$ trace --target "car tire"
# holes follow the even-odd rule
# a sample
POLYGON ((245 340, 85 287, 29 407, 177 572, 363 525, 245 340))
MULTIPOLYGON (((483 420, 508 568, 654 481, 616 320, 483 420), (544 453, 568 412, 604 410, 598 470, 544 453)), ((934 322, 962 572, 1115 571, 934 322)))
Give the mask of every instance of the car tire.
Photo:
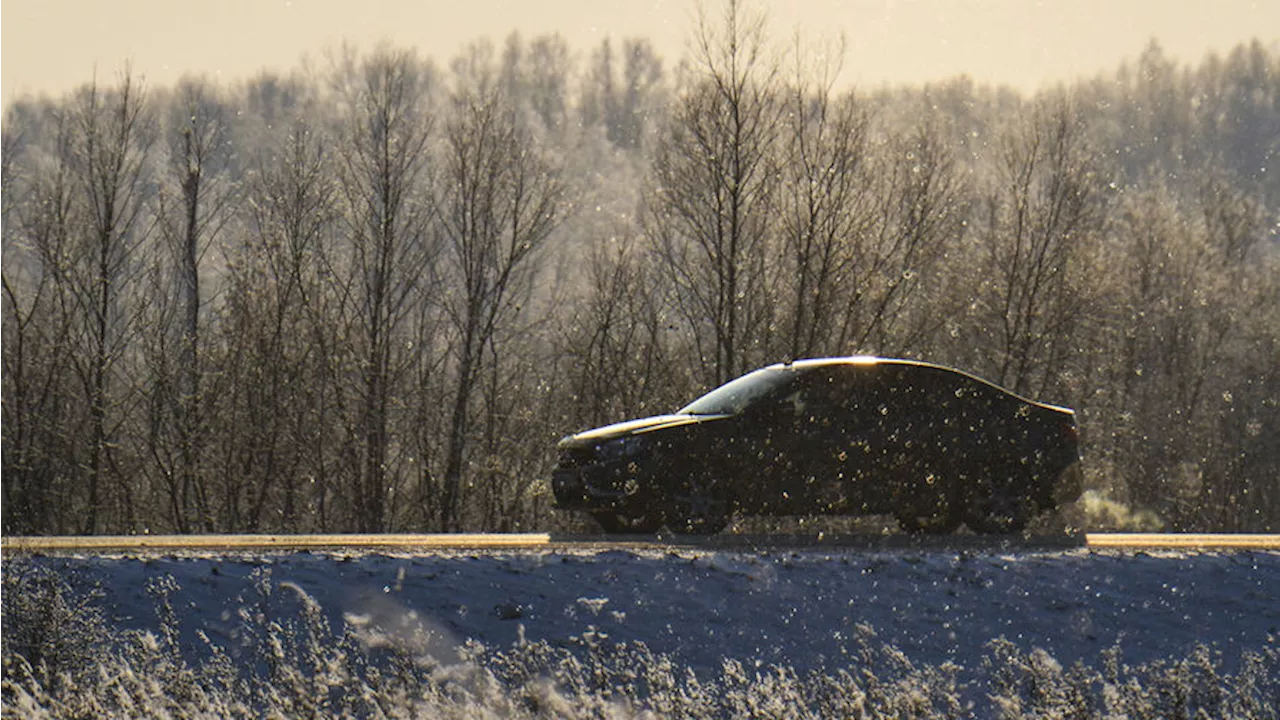
POLYGON ((932 482, 925 482, 923 488, 920 484, 912 483, 903 488, 902 495, 898 498, 897 509, 894 514, 902 530, 910 534, 922 534, 937 535, 953 533, 963 521, 964 516, 963 509, 949 480, 942 474, 926 467, 919 470, 923 476, 933 478, 932 482))
POLYGON ((957 530, 962 521, 961 515, 950 508, 948 503, 946 507, 941 507, 933 511, 907 510, 900 510, 894 515, 903 531, 912 534, 925 534, 934 535, 949 534, 957 530))
POLYGON ((1012 534, 1022 532, 1035 514, 1035 501, 1026 494, 1019 491, 1012 483, 1005 483, 1003 487, 987 488, 981 495, 969 498, 965 515, 965 524, 976 533, 985 534, 1012 534))
POLYGON ((665 501, 667 508, 665 515, 665 524, 672 531, 679 534, 710 535, 719 532, 729 525, 732 515, 732 503, 720 482, 711 473, 695 472, 688 475, 686 479, 668 492, 665 501))
POLYGON ((656 520, 647 516, 636 517, 623 515, 612 511, 598 511, 591 514, 604 532, 610 534, 650 534, 656 532, 662 525, 663 521, 660 515, 656 520))

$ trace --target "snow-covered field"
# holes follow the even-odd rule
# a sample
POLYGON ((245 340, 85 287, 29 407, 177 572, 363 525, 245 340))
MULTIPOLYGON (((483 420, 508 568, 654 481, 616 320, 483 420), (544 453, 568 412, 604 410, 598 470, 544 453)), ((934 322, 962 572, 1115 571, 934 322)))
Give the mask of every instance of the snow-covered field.
MULTIPOLYGON (((531 666, 541 667, 550 686, 565 684, 564 670, 545 667, 549 657, 570 665, 610 654, 620 662, 662 662, 676 681, 726 685, 726 673, 743 673, 756 688, 777 672, 792 678, 900 678, 923 669, 950 676, 956 704, 934 716, 985 716, 1010 709, 992 695, 1037 693, 1001 675, 1002 664, 1065 677, 1076 663, 1092 674, 1079 683, 1098 689, 1095 709, 1108 710, 1107 685, 1121 684, 1116 667, 1161 668, 1197 655, 1221 677, 1260 671, 1266 682, 1253 692, 1263 708, 1279 706, 1280 552, 939 551, 780 550, 748 551, 603 549, 481 552, 447 551, 423 555, 330 553, 208 554, 155 557, 59 555, 5 561, 6 575, 31 566, 54 570, 77 592, 90 593, 109 629, 143 631, 129 637, 168 638, 187 667, 200 668, 223 650, 233 665, 262 665, 263 627, 299 622, 308 607, 334 634, 371 653, 398 654, 436 672, 484 661, 501 679, 525 682, 531 666)), ((635 712, 681 715, 680 706, 646 701, 662 688, 653 680, 611 690, 597 669, 594 692, 635 712)), ((555 697, 585 697, 559 688, 555 697)), ((534 715, 547 708, 524 702, 534 715)))

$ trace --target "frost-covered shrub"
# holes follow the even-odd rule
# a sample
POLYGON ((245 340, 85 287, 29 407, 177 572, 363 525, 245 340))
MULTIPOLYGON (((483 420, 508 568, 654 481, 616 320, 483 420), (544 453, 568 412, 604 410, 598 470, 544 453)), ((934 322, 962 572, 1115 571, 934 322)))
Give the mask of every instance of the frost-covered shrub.
POLYGON ((992 703, 995 717, 1003 719, 1040 718, 1060 720, 1099 717, 1099 692, 1098 673, 1078 664, 1066 670, 1043 649, 1024 652, 1003 637, 987 643, 988 654, 984 659, 989 699, 992 703))
POLYGON ((104 615, 96 603, 98 588, 72 589, 71 580, 55 570, 19 559, 4 562, 3 600, 0 604, 0 644, 5 664, 4 671, 6 679, 12 673, 28 673, 46 687, 57 687, 62 681, 73 682, 94 671, 98 659, 112 640, 104 615))
POLYGON ((536 697, 551 686, 559 699, 575 709, 575 714, 555 716, 602 718, 644 716, 667 718, 947 718, 963 716, 957 665, 916 668, 895 648, 876 644, 874 634, 866 627, 860 629, 857 656, 861 663, 852 668, 804 672, 774 664, 748 665, 737 659, 724 659, 718 673, 699 673, 664 654, 655 654, 643 643, 602 644, 591 631, 563 646, 553 646, 545 642, 525 643, 503 651, 479 650, 472 658, 510 690, 533 699, 525 707, 533 711, 546 708, 536 697))
POLYGON ((1207 718, 1280 718, 1280 649, 1270 645, 1261 652, 1247 652, 1242 655, 1235 675, 1225 672, 1221 654, 1199 644, 1185 658, 1160 660, 1134 667, 1123 665, 1118 647, 1103 653, 1100 669, 1077 664, 1066 669, 1041 649, 1023 652, 1007 640, 997 639, 988 644, 989 653, 984 662, 993 717, 1013 719, 1032 718, 1050 719, 1121 718, 1128 720, 1173 720, 1207 718))
POLYGON ((1132 668, 1122 665, 1118 650, 1113 650, 1105 656, 1103 674, 1105 709, 1111 715, 1137 720, 1212 718, 1280 718, 1280 649, 1273 644, 1258 652, 1247 652, 1242 655, 1239 668, 1234 675, 1224 672, 1221 654, 1203 645, 1196 646, 1186 658, 1159 660, 1132 668))

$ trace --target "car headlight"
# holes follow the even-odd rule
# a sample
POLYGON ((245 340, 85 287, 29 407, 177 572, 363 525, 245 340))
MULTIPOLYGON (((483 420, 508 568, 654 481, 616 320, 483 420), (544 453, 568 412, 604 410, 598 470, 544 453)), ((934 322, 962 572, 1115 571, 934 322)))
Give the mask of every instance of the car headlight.
POLYGON ((634 457, 642 452, 644 444, 643 438, 636 436, 629 436, 609 441, 596 446, 596 457, 603 461, 617 460, 634 457))

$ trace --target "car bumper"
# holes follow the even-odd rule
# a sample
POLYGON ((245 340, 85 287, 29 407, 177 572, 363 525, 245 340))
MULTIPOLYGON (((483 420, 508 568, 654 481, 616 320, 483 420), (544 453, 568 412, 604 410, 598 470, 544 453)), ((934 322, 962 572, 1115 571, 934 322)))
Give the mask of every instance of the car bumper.
POLYGON ((1056 506, 1060 507, 1075 501, 1083 494, 1083 473, 1080 462, 1076 461, 1066 468, 1057 479, 1054 488, 1053 499, 1056 506))
POLYGON ((639 466, 634 462, 619 461, 593 464, 574 468, 557 468, 552 475, 552 487, 556 508, 570 510, 619 509, 631 503, 638 489, 639 466))

